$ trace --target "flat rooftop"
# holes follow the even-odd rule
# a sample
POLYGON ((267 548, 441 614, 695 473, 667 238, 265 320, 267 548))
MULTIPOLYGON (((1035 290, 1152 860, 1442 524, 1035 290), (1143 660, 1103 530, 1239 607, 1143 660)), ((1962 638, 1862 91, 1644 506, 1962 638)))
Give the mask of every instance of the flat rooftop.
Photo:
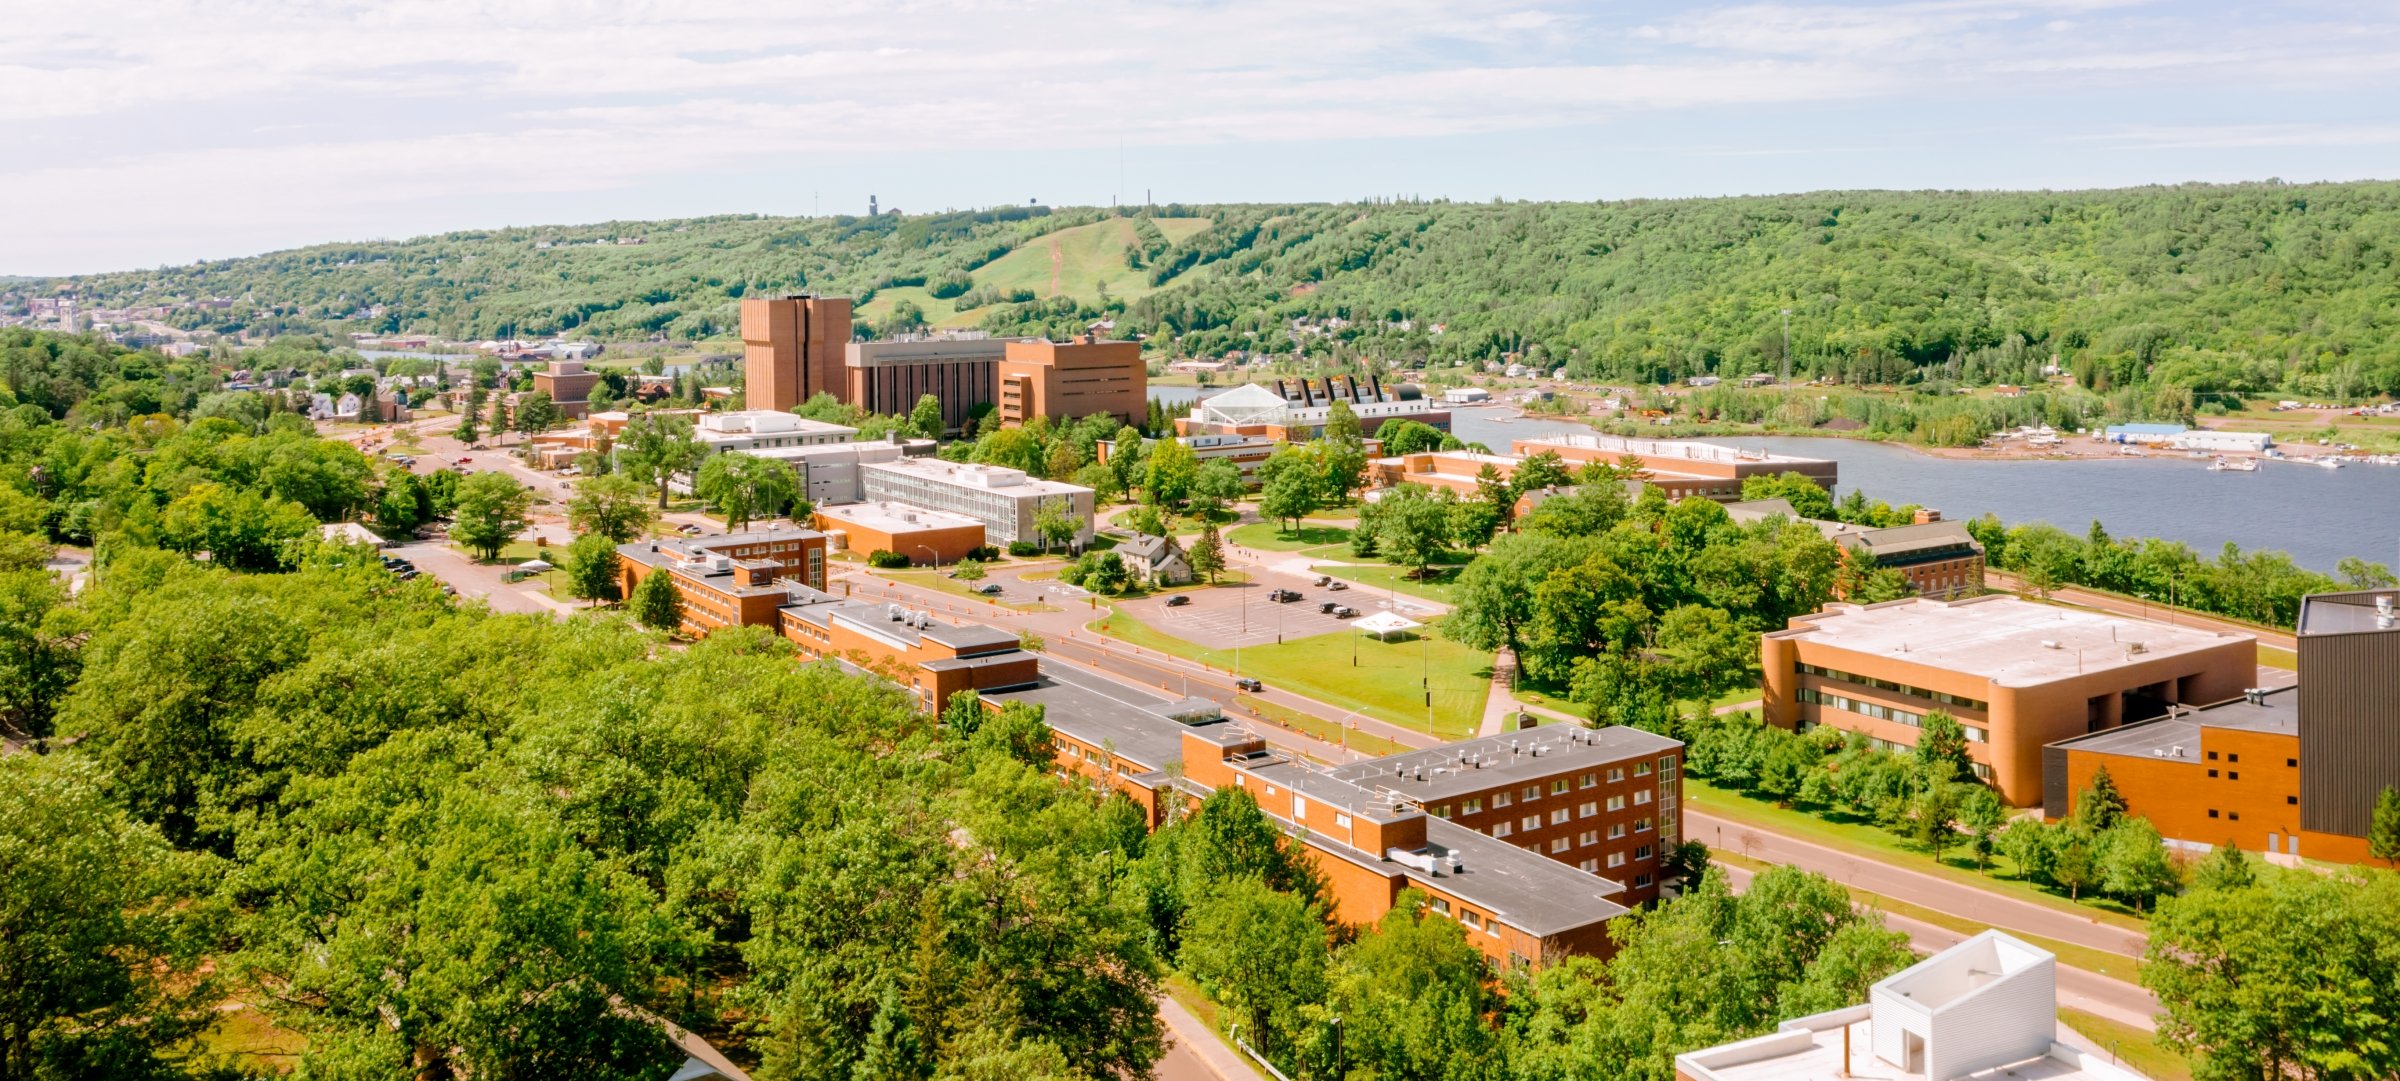
POLYGON ((1443 800, 1589 766, 1596 767, 1680 751, 1680 741, 1624 725, 1591 730, 1577 725, 1560 724, 1473 739, 1436 748, 1405 752, 1336 767, 1332 775, 1363 788, 1391 792, 1420 803, 1443 800))
POLYGON ((1772 453, 1761 450, 1748 450, 1695 440, 1660 440, 1617 436, 1598 433, 1573 433, 1514 440, 1513 447, 1519 455, 1527 455, 1549 449, 1569 448, 1594 452, 1731 464, 1782 463, 1790 464, 1833 465, 1830 460, 1772 453))
POLYGON ((2200 757, 2201 729, 2210 728, 2293 736, 2298 736, 2298 695, 2292 687, 2269 689, 2256 703, 2243 699, 2192 712, 2130 724, 2052 744, 2073 751, 2181 761, 2197 761, 2200 757))
POLYGON ((939 510, 919 508, 906 504, 883 501, 818 507, 817 512, 823 518, 889 534, 903 534, 930 530, 964 528, 981 528, 982 520, 967 515, 939 510))
POLYGON ((897 461, 862 463, 863 468, 882 472, 919 478, 941 484, 997 491, 1014 498, 1047 495, 1068 495, 1091 492, 1089 488, 1031 477, 1020 470, 983 464, 949 462, 934 458, 904 458, 897 461))
POLYGON ((1800 617, 1793 628, 1769 634, 1771 638, 1815 644, 1987 678, 1999 686, 2034 686, 2096 671, 2255 641, 2251 636, 2147 621, 1993 595, 1952 602, 1918 598, 1866 606, 1834 603, 1815 615, 1800 617))
MULTIPOLYGON (((1922 1073, 1908 1071, 1876 1057, 1872 1052, 1872 1023, 1863 1018, 1845 1023, 1831 1018, 1857 1011, 1842 1011, 1821 1022, 1825 1027, 1790 1030, 1681 1057, 1678 1065, 1691 1061, 1701 1064, 1700 1081, 1835 1081, 1838 1077, 1863 1081, 1927 1081, 1922 1073), (1845 1028, 1849 1032, 1850 1062, 1844 1067, 1845 1028)), ((2065 1055, 2052 1054, 1994 1068, 1967 1076, 1986 1081, 2143 1081, 2141 1075, 2062 1047, 2065 1055)))
POLYGON ((2382 612, 2378 607, 2379 600, 2388 603, 2394 612, 2400 613, 2400 591, 2387 589, 2312 595, 2304 598, 2298 623, 2298 632, 2303 635, 2400 630, 2400 618, 2387 625, 2381 620, 2382 612))
POLYGON ((1182 760, 1181 734, 1188 727, 1236 729, 1230 722, 1192 727, 1169 716, 1179 703, 1054 664, 1044 664, 1041 682, 1027 687, 982 692, 986 700, 1002 705, 1017 703, 1043 706, 1049 727, 1088 746, 1108 746, 1128 761, 1148 769, 1161 769, 1182 760))

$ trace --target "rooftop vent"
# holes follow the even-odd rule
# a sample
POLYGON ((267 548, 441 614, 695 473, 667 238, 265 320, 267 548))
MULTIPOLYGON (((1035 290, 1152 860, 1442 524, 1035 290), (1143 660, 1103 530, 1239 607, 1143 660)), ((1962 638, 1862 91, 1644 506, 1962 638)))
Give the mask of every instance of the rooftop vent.
POLYGON ((2043 648, 2055 650, 2063 648, 2061 643, 2055 640, 2043 640, 2039 643, 2043 648))
POLYGON ((2263 705, 2267 689, 2262 687, 2250 687, 2243 690, 2244 697, 2251 705, 2263 705))

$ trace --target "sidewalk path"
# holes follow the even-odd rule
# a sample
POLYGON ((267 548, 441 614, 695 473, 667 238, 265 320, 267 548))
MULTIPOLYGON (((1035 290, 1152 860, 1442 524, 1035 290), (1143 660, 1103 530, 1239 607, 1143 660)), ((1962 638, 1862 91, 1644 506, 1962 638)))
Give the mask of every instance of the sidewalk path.
POLYGON ((1152 1075, 1160 1081, 1268 1081, 1267 1077, 1238 1055, 1203 1022, 1173 998, 1163 995, 1158 999, 1160 1015, 1171 1037, 1169 1050, 1156 1067, 1152 1075))

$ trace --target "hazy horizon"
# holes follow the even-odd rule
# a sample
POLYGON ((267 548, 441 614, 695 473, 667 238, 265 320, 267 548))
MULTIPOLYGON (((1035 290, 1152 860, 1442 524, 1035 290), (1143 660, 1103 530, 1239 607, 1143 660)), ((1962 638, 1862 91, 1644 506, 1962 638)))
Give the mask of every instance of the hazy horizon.
POLYGON ((461 0, 393 7, 346 0, 277 12, 104 0, 21 21, 0 48, 0 125, 18 151, 0 171, 0 275, 51 276, 178 264, 307 246, 506 227, 741 214, 861 214, 869 197, 909 213, 1015 204, 1338 202, 1378 196, 1578 201, 1864 190, 2060 190, 2283 179, 2294 183, 2400 177, 2400 128, 2379 105, 2400 95, 2400 24, 2385 5, 2330 2, 2263 7, 2084 0, 1626 6, 1522 0, 1471 13, 1425 0, 1300 4, 944 3, 816 5, 797 13, 715 2, 633 12, 547 0, 493 8, 461 0))

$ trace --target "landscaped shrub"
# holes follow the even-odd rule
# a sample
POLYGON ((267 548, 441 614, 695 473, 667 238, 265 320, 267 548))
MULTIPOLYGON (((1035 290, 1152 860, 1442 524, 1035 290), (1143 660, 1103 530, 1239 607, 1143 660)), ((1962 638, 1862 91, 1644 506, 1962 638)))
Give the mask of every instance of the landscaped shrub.
POLYGON ((887 550, 878 549, 868 553, 867 560, 871 567, 885 569, 907 567, 911 562, 909 556, 887 550))
POLYGON ((1002 548, 988 544, 970 549, 965 558, 987 563, 997 560, 1002 554, 1002 548))
POLYGON ((1031 557, 1040 554, 1040 549, 1038 545, 1029 541, 1018 540, 1008 543, 1007 550, 1009 555, 1019 557, 1031 557))

